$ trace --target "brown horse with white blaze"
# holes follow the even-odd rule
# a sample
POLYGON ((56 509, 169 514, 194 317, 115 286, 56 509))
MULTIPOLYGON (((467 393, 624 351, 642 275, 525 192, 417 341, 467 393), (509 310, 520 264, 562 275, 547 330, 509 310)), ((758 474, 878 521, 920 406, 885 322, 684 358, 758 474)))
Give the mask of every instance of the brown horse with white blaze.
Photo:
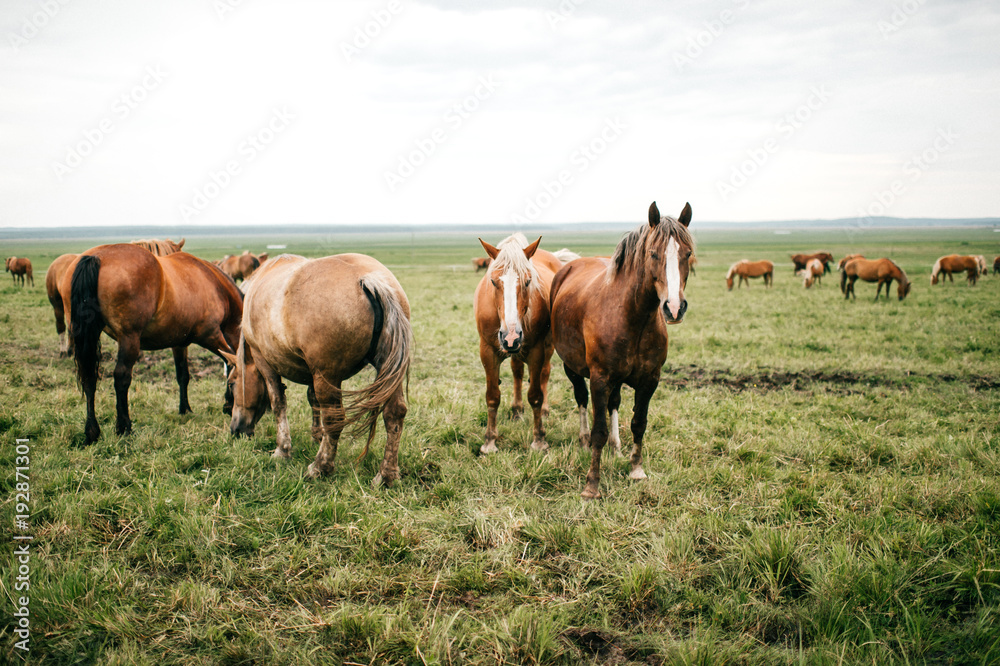
POLYGON ((5 262, 5 269, 12 274, 12 280, 16 286, 20 280, 20 285, 24 287, 26 278, 32 287, 34 286, 33 279, 32 265, 29 259, 21 257, 8 257, 5 262))
POLYGON ((749 278, 755 278, 762 277, 766 288, 773 285, 773 274, 774 270, 773 263, 767 260, 751 261, 745 259, 734 263, 730 267, 727 273, 726 278, 727 289, 731 291, 734 285, 734 276, 738 277, 737 289, 745 282, 748 289, 750 285, 749 278))
POLYGON ((849 261, 844 267, 841 273, 841 289, 846 298, 856 297, 854 287, 855 282, 859 279, 868 282, 878 282, 875 298, 876 302, 884 284, 887 300, 889 296, 889 288, 893 280, 897 280, 897 292, 898 300, 902 301, 910 291, 912 284, 902 269, 888 258, 882 258, 877 260, 857 259, 849 261))
POLYGON ((554 278, 551 291, 553 342, 573 386, 575 399, 582 416, 581 443, 587 444, 584 431, 588 397, 587 378, 593 398, 593 426, 589 436, 591 461, 582 495, 587 500, 600 498, 600 465, 602 452, 609 438, 608 414, 618 409, 622 385, 635 389, 635 402, 631 429, 634 443, 630 458, 631 467, 630 478, 637 480, 647 478, 642 466, 642 448, 650 399, 657 388, 668 345, 667 324, 680 324, 688 307, 683 293, 688 275, 688 262, 695 246, 688 229, 692 212, 687 203, 677 219, 661 216, 655 202, 649 207, 648 222, 626 235, 618 245, 610 263, 597 258, 584 258, 568 263, 554 278))
MULTIPOLYGON (((79 380, 87 401, 86 444, 98 440, 100 430, 95 413, 95 396, 101 357, 100 338, 102 330, 119 343, 114 379, 117 402, 116 433, 125 434, 133 429, 128 407, 128 390, 132 380, 132 370, 141 350, 172 349, 180 392, 179 413, 191 412, 187 394, 189 378, 187 346, 197 344, 221 357, 223 352, 233 352, 238 341, 243 298, 237 286, 214 265, 181 251, 161 258, 133 244, 100 245, 86 251, 66 267, 59 285, 64 309, 69 315, 73 351, 79 380)), ((231 405, 231 396, 227 395, 226 408, 231 405)))
POLYGON ((284 254, 265 263, 248 284, 240 342, 230 377, 235 399, 230 431, 235 435, 253 436, 254 426, 271 402, 278 425, 274 459, 291 457, 291 438, 282 378, 307 386, 307 398, 312 409, 312 437, 320 447, 306 474, 313 478, 333 472, 342 430, 354 424, 369 435, 361 459, 366 455, 374 435, 378 417, 382 415, 388 436, 380 471, 372 483, 390 485, 399 478, 398 449, 407 408, 404 384, 408 376, 412 353, 411 311, 404 291, 392 273, 378 261, 363 254, 343 254, 316 259, 284 254), (375 380, 359 391, 342 391, 342 383, 370 364, 377 370, 375 380))
POLYGON ((532 450, 547 449, 542 417, 548 412, 547 389, 553 351, 549 311, 549 288, 554 275, 563 263, 551 253, 539 248, 541 237, 529 245, 522 234, 517 233, 505 239, 496 247, 480 239, 481 244, 492 260, 489 269, 477 286, 474 296, 474 314, 480 339, 479 353, 486 377, 487 427, 480 453, 497 452, 497 413, 501 398, 499 372, 504 359, 510 358, 513 377, 512 415, 516 420, 523 413, 522 386, 525 363, 529 372, 528 401, 534 411, 532 450))

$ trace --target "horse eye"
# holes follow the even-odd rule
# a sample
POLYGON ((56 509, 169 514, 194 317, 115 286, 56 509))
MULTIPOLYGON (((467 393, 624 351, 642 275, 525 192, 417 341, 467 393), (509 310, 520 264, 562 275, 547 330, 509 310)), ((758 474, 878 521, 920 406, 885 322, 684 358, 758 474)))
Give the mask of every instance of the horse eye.
POLYGON ((651 253, 651 258, 655 260, 655 259, 659 259, 659 254, 655 252, 651 253))
POLYGON ((499 286, 496 279, 491 278, 491 282, 494 287, 495 288, 499 288, 499 286))
POLYGON ((531 280, 529 277, 525 282, 525 286, 526 288, 531 285, 531 280))

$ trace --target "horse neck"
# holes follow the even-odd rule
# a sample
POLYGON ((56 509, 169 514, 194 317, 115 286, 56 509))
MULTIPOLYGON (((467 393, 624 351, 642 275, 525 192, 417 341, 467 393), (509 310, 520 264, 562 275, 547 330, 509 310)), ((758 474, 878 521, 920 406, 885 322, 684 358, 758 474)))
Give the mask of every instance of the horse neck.
POLYGON ((633 322, 644 322, 659 309, 660 300, 653 283, 651 271, 643 271, 644 275, 641 279, 638 273, 634 271, 618 273, 607 284, 611 302, 624 311, 626 319, 633 322))

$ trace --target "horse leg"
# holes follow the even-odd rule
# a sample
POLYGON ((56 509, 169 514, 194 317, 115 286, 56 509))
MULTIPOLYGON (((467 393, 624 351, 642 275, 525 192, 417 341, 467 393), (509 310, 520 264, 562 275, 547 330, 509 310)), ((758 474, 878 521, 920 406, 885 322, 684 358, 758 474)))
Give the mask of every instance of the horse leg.
POLYGON ((285 387, 279 375, 262 360, 255 357, 255 364, 265 382, 272 408, 275 415, 277 428, 276 439, 276 446, 271 458, 278 458, 287 459, 291 457, 291 445, 290 428, 287 416, 287 404, 285 396, 285 387))
POLYGON ((114 381, 117 405, 116 433, 120 435, 129 434, 132 429, 132 423, 129 416, 128 393, 132 379, 132 370, 140 352, 139 334, 119 336, 119 346, 117 363, 114 372, 114 381))
POLYGON ((55 311, 55 321, 56 329, 59 339, 60 358, 69 357, 69 347, 66 332, 65 316, 63 308, 60 300, 60 305, 55 311))
POLYGON ((180 393, 179 414, 193 413, 192 412, 188 399, 188 387, 190 376, 188 364, 188 350, 186 346, 172 348, 173 356, 175 364, 176 376, 179 387, 180 393))
POLYGON ((564 369, 566 374, 574 388, 574 396, 579 413, 580 423, 579 439, 581 447, 585 448, 589 448, 591 441, 590 429, 589 429, 587 408, 589 399, 586 381, 584 377, 576 373, 564 364, 564 369))
POLYGON ((501 397, 499 385, 499 361, 491 348, 481 346, 480 352, 482 362, 486 375, 486 399, 488 411, 487 420, 487 428, 484 439, 484 443, 480 449, 481 454, 494 452, 498 451, 496 443, 498 435, 497 426, 497 412, 501 397))
MULTIPOLYGON (((877 301, 879 297, 883 284, 883 280, 879 280, 877 284, 877 289, 875 297, 875 299, 873 300, 877 301)), ((886 290, 888 294, 888 286, 886 290)))
POLYGON ((595 377, 592 373, 591 378, 591 388, 593 400, 593 427, 591 433, 591 463, 587 474, 585 487, 581 495, 586 500, 601 499, 600 487, 600 467, 602 452, 608 438, 607 412, 609 395, 609 389, 607 379, 602 377, 595 377))
POLYGON ((621 399, 621 386, 618 389, 612 392, 609 398, 608 408, 610 417, 609 436, 608 442, 613 446, 614 454, 622 457, 619 421, 619 410, 621 399))
POLYGON ((544 362, 541 369, 540 378, 540 384, 543 396, 543 400, 541 408, 542 416, 547 418, 550 410, 548 398, 548 384, 551 372, 551 358, 554 351, 554 347, 551 341, 551 335, 545 340, 544 355, 544 362))
POLYGON ((381 466, 379 472, 373 480, 372 485, 376 487, 383 484, 390 487, 400 476, 398 461, 398 452, 404 420, 407 413, 407 407, 404 390, 401 385, 386 403, 383 413, 383 420, 387 436, 387 441, 381 466))
POLYGON ((524 370, 524 361, 516 357, 511 357, 511 368, 513 376, 513 400, 511 406, 511 416, 513 420, 520 420, 524 411, 522 396, 522 386, 524 370))
POLYGON ((313 382, 316 398, 320 406, 320 416, 322 435, 320 444, 316 457, 307 470, 307 477, 314 478, 328 474, 334 470, 340 435, 344 427, 345 417, 340 386, 329 382, 321 376, 315 376, 313 382))
POLYGON ((631 426, 634 442, 630 457, 631 467, 630 478, 634 480, 641 480, 647 478, 642 466, 642 445, 647 423, 648 406, 652 396, 658 386, 658 378, 637 388, 635 394, 635 406, 631 426))
POLYGON ((549 365, 549 360, 546 356, 546 345, 543 343, 532 348, 529 354, 529 378, 528 401, 532 408, 533 414, 533 440, 530 447, 534 450, 542 451, 548 448, 545 438, 542 409, 545 399, 545 389, 542 384, 542 375, 545 367, 549 365))
POLYGON ((319 445, 322 439, 322 433, 320 407, 312 383, 307 387, 307 399, 310 405, 312 412, 312 418, 311 435, 314 442, 319 445))

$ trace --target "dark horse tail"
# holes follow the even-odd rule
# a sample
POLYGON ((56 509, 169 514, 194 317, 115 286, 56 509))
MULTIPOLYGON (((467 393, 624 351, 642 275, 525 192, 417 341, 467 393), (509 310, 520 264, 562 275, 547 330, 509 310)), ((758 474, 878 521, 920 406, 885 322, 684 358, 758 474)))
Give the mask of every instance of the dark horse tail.
POLYGON ((84 388, 95 385, 99 375, 101 351, 100 337, 106 323, 98 298, 98 277, 101 263, 98 257, 88 255, 80 256, 72 277, 70 296, 70 331, 79 381, 84 388))
POLYGON ((848 277, 846 271, 846 266, 839 268, 841 275, 840 282, 840 286, 842 293, 846 294, 846 285, 848 277))

